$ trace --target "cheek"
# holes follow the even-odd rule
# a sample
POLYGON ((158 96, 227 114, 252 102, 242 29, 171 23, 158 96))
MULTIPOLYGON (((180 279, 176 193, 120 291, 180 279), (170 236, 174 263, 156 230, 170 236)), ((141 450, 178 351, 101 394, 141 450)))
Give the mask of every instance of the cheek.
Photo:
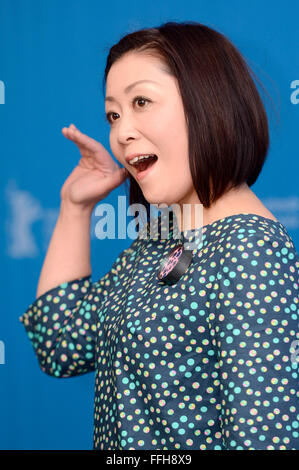
POLYGON ((182 162, 188 162, 188 132, 184 117, 177 113, 175 114, 165 116, 163 120, 160 125, 156 125, 156 132, 162 145, 165 150, 167 155, 167 148, 174 155, 175 155, 177 159, 180 155, 180 162, 185 165, 186 164, 182 162))

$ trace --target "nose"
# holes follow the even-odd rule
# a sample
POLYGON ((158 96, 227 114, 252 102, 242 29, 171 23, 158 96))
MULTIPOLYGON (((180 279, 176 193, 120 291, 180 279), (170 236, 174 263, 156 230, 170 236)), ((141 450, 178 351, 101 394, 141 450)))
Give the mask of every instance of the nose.
POLYGON ((127 116, 129 115, 124 116, 124 114, 119 120, 117 127, 117 139, 120 144, 126 144, 129 140, 138 138, 138 132, 136 128, 136 124, 132 116, 127 116))

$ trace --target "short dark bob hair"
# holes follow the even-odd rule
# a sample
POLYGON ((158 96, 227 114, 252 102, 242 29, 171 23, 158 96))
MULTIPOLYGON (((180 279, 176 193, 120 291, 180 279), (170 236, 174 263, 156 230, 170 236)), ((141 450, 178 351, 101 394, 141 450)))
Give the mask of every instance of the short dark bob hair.
MULTIPOLYGON (((249 187, 255 183, 263 167, 269 147, 269 135, 267 115, 262 101, 250 73, 257 79, 241 54, 231 42, 222 34, 202 24, 192 21, 178 23, 174 22, 167 22, 158 27, 140 29, 123 36, 118 43, 112 46, 108 54, 103 85, 104 90, 111 66, 127 52, 146 53, 163 60, 165 71, 177 79, 184 108, 188 129, 189 161, 193 184, 201 203, 207 209, 228 190, 246 182, 249 187)), ((130 204, 139 203, 145 206, 149 216, 149 205, 135 179, 129 173, 130 189, 130 204)))

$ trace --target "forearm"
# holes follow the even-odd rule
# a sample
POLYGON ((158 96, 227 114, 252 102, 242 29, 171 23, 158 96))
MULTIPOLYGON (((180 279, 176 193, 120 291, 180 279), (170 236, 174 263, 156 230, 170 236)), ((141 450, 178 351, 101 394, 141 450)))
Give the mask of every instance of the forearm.
POLYGON ((60 284, 75 279, 86 276, 91 274, 90 249, 90 224, 92 209, 79 209, 72 205, 61 201, 60 211, 42 268, 38 284, 36 297, 38 297, 47 291, 60 284))

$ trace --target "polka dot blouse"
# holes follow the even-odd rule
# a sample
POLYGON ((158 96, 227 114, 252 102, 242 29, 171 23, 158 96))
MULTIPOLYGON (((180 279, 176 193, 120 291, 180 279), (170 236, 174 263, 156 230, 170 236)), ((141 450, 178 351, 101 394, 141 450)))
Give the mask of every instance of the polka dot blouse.
POLYGON ((95 371, 94 434, 93 449, 202 450, 299 450, 299 403, 298 380, 299 311, 298 288, 299 259, 292 240, 281 223, 258 215, 245 213, 229 216, 196 230, 182 232, 188 241, 190 235, 201 241, 193 249, 193 259, 185 274, 174 284, 168 285, 156 278, 161 261, 178 243, 171 224, 168 238, 138 238, 117 257, 109 272, 95 283, 87 276, 61 284, 38 297, 20 318, 36 353, 42 371, 59 379, 95 371))

